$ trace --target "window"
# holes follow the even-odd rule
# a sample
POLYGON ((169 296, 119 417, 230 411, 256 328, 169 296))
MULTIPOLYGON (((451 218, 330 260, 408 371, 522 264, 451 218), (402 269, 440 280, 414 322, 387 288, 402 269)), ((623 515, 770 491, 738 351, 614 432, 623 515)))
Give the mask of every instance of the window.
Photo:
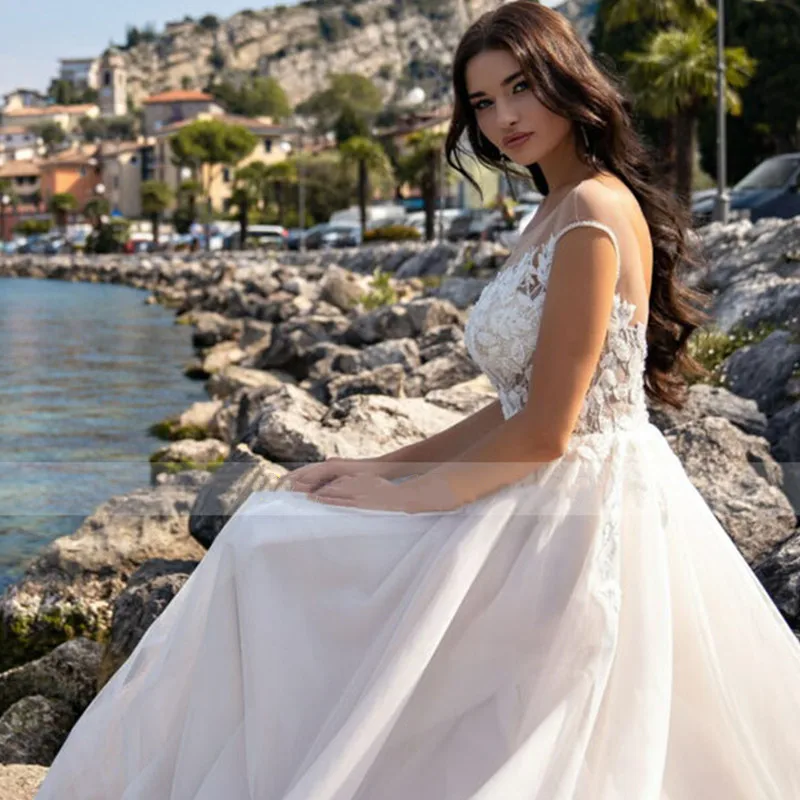
POLYGON ((113 180, 113 189, 117 190, 118 188, 119 190, 119 177, 114 175, 113 180))
POLYGON ((230 170, 227 166, 223 170, 223 180, 225 183, 229 183, 231 179, 230 170))
POLYGON ((81 167, 80 170, 80 175, 81 177, 85 177, 87 173, 86 167, 81 167))
POLYGON ((112 82, 112 72, 108 70, 104 72, 103 81, 103 86, 110 86, 112 82))
POLYGON ((272 150, 272 139, 270 138, 265 138, 264 141, 264 148, 266 153, 270 153, 272 150))

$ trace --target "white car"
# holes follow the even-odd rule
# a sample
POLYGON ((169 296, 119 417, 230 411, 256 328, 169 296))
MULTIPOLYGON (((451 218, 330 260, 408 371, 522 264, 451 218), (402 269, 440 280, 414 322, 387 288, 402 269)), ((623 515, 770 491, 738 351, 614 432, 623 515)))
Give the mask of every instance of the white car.
POLYGON ((506 231, 502 231, 497 234, 497 240, 510 251, 516 245, 519 240, 521 235, 531 222, 537 213, 539 206, 535 205, 520 218, 514 229, 506 231))

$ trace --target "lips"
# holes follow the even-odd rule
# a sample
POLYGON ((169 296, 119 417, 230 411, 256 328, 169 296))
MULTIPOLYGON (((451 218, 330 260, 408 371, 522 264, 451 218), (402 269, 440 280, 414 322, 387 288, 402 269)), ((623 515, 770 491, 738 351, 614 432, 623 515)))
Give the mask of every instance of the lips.
POLYGON ((527 133, 519 132, 521 133, 516 133, 503 138, 502 142, 504 147, 507 148, 512 149, 525 143, 534 135, 531 133, 527 133))

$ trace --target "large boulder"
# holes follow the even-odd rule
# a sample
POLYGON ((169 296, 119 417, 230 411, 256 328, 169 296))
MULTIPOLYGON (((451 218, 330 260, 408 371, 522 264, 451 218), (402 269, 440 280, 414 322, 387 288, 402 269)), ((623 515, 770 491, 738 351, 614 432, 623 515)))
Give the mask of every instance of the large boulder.
POLYGON ((402 365, 397 363, 383 365, 354 375, 348 374, 335 377, 325 383, 324 387, 327 395, 326 402, 335 402, 355 394, 377 394, 398 397, 403 396, 406 376, 406 371, 402 365))
POLYGON ((230 341, 225 341, 214 346, 204 353, 202 360, 202 372, 210 376, 222 371, 244 360, 247 354, 242 350, 236 342, 230 341))
POLYGON ((320 283, 320 298, 345 312, 349 311, 357 306, 366 290, 364 279, 352 272, 343 269, 335 265, 330 265, 320 283))
POLYGON ((33 695, 24 698, 12 705, 0 718, 0 763, 33 764, 50 766, 78 717, 66 702, 37 695, 33 695))
POLYGON ((443 354, 426 361, 414 374, 413 379, 408 384, 408 395, 425 395, 435 390, 446 389, 473 379, 480 376, 482 372, 463 346, 440 345, 443 354))
POLYGON ((432 390, 425 395, 426 401, 442 408, 466 415, 470 415, 475 413, 485 406, 497 400, 497 393, 488 378, 483 374, 471 380, 443 389, 432 390))
POLYGON ((797 532, 758 562, 754 567, 755 573, 791 627, 800 639, 800 532, 797 532))
POLYGON ((306 377, 308 362, 306 358, 307 353, 319 342, 337 341, 347 329, 350 323, 345 317, 307 316, 281 323, 275 326, 270 347, 260 353, 252 365, 259 369, 281 368, 300 379, 306 377))
POLYGON ((722 372, 726 385, 736 394, 756 401, 763 412, 770 415, 791 404, 794 398, 789 395, 789 386, 793 375, 800 367, 800 337, 785 330, 776 330, 761 342, 739 348, 723 363, 722 372))
POLYGON ((759 410, 756 401, 735 395, 725 388, 701 383, 690 385, 684 408, 679 410, 664 404, 650 404, 648 409, 650 421, 663 432, 690 421, 701 420, 710 416, 723 417, 735 425, 744 432, 756 436, 764 436, 767 428, 767 417, 759 410))
POLYGON ((743 433, 727 420, 718 416, 686 423, 668 431, 665 436, 672 449, 681 461, 688 476, 750 565, 757 562, 791 534, 796 524, 795 515, 791 505, 781 489, 783 477, 781 467, 772 458, 766 440, 743 433))
POLYGON ((772 446, 772 454, 782 466, 784 473, 784 489, 797 513, 800 515, 800 400, 780 411, 770 418, 766 435, 772 446))
POLYGON ((42 765, 20 764, 0 764, 0 799, 5 800, 33 800, 47 773, 48 769, 42 765))
POLYGON ((73 534, 59 538, 49 544, 27 568, 22 578, 0 597, 0 671, 37 658, 64 641, 83 635, 101 640, 109 629, 112 600, 126 584, 131 574, 143 563, 154 558, 199 560, 205 551, 189 534, 188 520, 197 490, 194 483, 173 482, 113 498, 100 506, 73 534))
POLYGON ((244 444, 239 444, 233 450, 229 458, 199 492, 191 511, 190 526, 191 535, 204 547, 208 548, 230 518, 253 492, 272 490, 286 473, 286 469, 255 454, 244 444))
POLYGON ((433 405, 420 398, 396 398, 377 395, 354 395, 333 404, 330 408, 296 387, 285 387, 267 398, 243 439, 253 452, 278 463, 298 464, 320 461, 333 456, 359 458, 376 456, 412 443, 436 433, 459 421, 464 415, 433 405))
POLYGON ((147 562, 132 575, 127 585, 114 602, 110 634, 107 645, 102 655, 102 662, 98 664, 96 687, 99 691, 131 654, 144 634, 182 587, 197 565, 197 561, 155 559, 147 562))
POLYGON ((399 365, 407 372, 411 372, 419 367, 420 363, 419 347, 414 339, 405 338, 403 339, 392 339, 374 344, 359 350, 352 349, 348 352, 340 352, 331 364, 334 370, 352 375, 390 365, 399 365))
POLYGON ((61 644, 49 653, 38 659, 8 670, 0 675, 0 715, 12 705, 27 696, 38 695, 62 701, 70 706, 76 714, 81 714, 95 696, 102 649, 102 644, 83 637, 79 637, 61 644))
POLYGON ((264 386, 272 386, 277 388, 286 381, 295 382, 292 377, 285 374, 281 375, 274 372, 237 366, 229 366, 211 377, 206 386, 209 393, 214 399, 224 399, 243 389, 249 389, 264 386))
POLYGON ((241 320, 227 318, 220 314, 211 312, 198 312, 194 311, 179 318, 179 322, 189 322, 195 325, 192 337, 193 346, 199 349, 204 349, 212 347, 222 342, 235 339, 240 335, 242 328, 241 320))

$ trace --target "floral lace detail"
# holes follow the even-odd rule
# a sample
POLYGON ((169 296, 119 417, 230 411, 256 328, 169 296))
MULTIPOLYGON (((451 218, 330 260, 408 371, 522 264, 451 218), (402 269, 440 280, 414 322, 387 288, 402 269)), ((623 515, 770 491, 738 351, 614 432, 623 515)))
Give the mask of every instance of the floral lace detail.
MULTIPOLYGON (((489 378, 498 392, 504 415, 508 419, 524 407, 529 393, 533 354, 535 350, 552 262, 558 240, 571 229, 581 226, 596 227, 609 234, 617 251, 617 279, 619 279, 619 247, 613 230, 602 223, 592 220, 582 220, 570 224, 524 251, 519 258, 503 268, 485 288, 472 311, 465 330, 465 343, 473 359, 489 378)), ((645 325, 640 322, 630 324, 637 305, 624 299, 616 292, 607 334, 598 364, 576 424, 573 436, 600 434, 632 427, 647 421, 643 377, 647 350, 645 325)))

